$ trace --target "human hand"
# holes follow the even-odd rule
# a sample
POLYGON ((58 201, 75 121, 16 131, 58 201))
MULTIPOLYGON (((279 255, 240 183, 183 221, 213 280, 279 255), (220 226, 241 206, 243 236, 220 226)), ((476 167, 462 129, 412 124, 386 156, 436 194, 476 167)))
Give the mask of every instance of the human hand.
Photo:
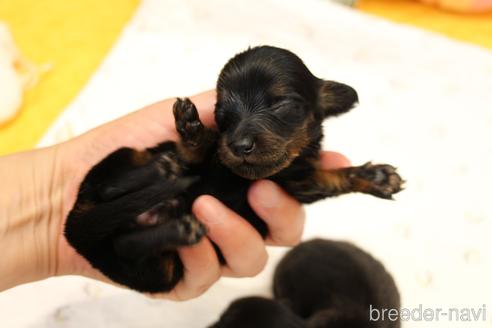
MULTIPOLYGON (((153 146, 165 140, 177 140, 172 111, 173 99, 167 99, 97 128, 75 139, 48 149, 57 154, 53 172, 57 174, 55 188, 59 201, 52 202, 49 235, 46 242, 50 246, 44 247, 51 255, 42 257, 48 259, 49 265, 42 271, 48 276, 54 275, 77 274, 105 281, 109 280, 95 269, 68 244, 63 234, 65 220, 75 201, 80 184, 89 170, 110 153, 124 146, 140 149, 153 146)), ((223 275, 239 277, 256 275, 264 267, 267 257, 264 240, 250 224, 210 196, 203 196, 195 201, 193 208, 194 213, 207 227, 209 231, 208 237, 193 246, 180 249, 179 253, 185 268, 185 278, 169 293, 158 296, 176 300, 183 300, 195 297, 202 293, 223 275), (227 266, 221 266, 212 245, 212 241, 220 248, 227 262, 227 266)), ((272 245, 295 245, 300 239, 304 223, 304 211, 300 205, 270 181, 258 181, 250 188, 249 199, 252 207, 267 223, 270 234, 265 242, 272 245)), ((209 126, 215 125, 213 113, 215 97, 215 92, 207 92, 191 98, 198 108, 202 121, 209 126)), ((323 154, 323 162, 326 168, 345 166, 349 163, 341 154, 327 152, 323 154)), ((29 278, 34 281, 40 277, 29 278)))

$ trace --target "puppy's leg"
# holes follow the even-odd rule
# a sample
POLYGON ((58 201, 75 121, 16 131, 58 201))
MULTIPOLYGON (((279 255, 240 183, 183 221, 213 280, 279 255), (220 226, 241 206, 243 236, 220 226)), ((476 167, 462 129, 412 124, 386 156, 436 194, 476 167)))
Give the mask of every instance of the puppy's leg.
POLYGON ((183 269, 175 250, 171 246, 183 243, 195 243, 204 235, 200 226, 190 219, 176 222, 174 212, 170 210, 163 211, 158 218, 154 219, 153 211, 167 203, 173 204, 179 201, 180 195, 196 180, 192 178, 179 178, 171 181, 161 178, 149 186, 126 194, 108 202, 95 203, 85 199, 78 199, 74 208, 68 216, 65 228, 65 235, 69 243, 97 269, 114 281, 140 291, 152 292, 167 291, 173 288, 182 277, 183 269), (166 222, 175 222, 171 224, 158 225, 166 222), (163 250, 163 246, 172 248, 163 250), (166 213, 173 217, 165 217, 166 213))
POLYGON ((177 145, 177 149, 181 159, 187 163, 194 164, 199 163, 203 160, 211 146, 214 144, 217 138, 217 132, 204 126, 200 120, 197 110, 194 104, 187 98, 182 99, 178 98, 173 106, 173 111, 175 119, 176 128, 180 136, 180 141, 177 145))
POLYGON ((95 188, 97 194, 102 201, 109 201, 117 198, 129 193, 143 188, 153 183, 157 180, 163 178, 170 180, 175 179, 181 172, 181 163, 177 157, 174 143, 168 142, 167 149, 159 153, 154 153, 146 150, 140 151, 129 148, 122 148, 112 153, 92 169, 89 173, 84 182, 85 187, 89 185, 95 188))
POLYGON ((183 246, 192 245, 198 242, 205 235, 206 231, 205 227, 191 214, 185 214, 182 218, 170 220, 156 226, 120 235, 114 239, 113 243, 116 253, 123 258, 136 259, 154 255, 155 256, 164 251, 174 250, 179 247, 183 246))
POLYGON ((369 194, 381 198, 388 199, 392 199, 392 196, 402 190, 402 186, 404 182, 397 172, 395 168, 390 165, 385 164, 375 165, 371 163, 367 163, 361 166, 345 168, 333 170, 324 170, 318 169, 310 176, 305 180, 284 182, 278 181, 288 192, 301 202, 306 203, 310 203, 327 197, 331 197, 353 192, 359 192, 369 194))
POLYGON ((117 234, 139 226, 143 226, 151 224, 151 220, 145 220, 144 214, 162 205, 164 201, 169 202, 185 191, 197 179, 191 178, 182 178, 172 181, 161 179, 156 181, 151 185, 108 202, 96 203, 86 199, 79 198, 68 216, 65 228, 65 233, 69 242, 77 249, 79 242, 84 247, 90 247, 90 243, 95 244, 104 239, 112 238, 117 234))
POLYGON ((145 166, 152 160, 152 155, 145 151, 139 151, 129 148, 120 148, 109 155, 99 163, 93 167, 84 180, 81 188, 81 192, 86 192, 90 190, 95 193, 91 196, 99 200, 108 201, 121 196, 127 193, 144 187, 152 183, 156 179, 155 172, 145 166))

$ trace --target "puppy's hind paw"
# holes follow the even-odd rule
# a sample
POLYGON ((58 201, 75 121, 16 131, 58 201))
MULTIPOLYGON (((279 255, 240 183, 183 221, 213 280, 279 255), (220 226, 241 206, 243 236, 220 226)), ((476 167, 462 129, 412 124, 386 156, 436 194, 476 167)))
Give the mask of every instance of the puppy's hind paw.
POLYGON ((130 259, 145 258, 149 256, 154 256, 164 251, 173 251, 180 247, 192 245, 198 243, 206 233, 206 228, 193 215, 186 215, 182 218, 178 219, 174 219, 170 221, 155 225, 151 225, 150 228, 136 230, 114 238, 113 246, 116 252, 119 256, 130 259))
POLYGON ((206 227, 191 214, 184 217, 178 221, 180 229, 179 228, 180 235, 184 245, 191 245, 195 244, 200 241, 203 236, 207 233, 206 227))

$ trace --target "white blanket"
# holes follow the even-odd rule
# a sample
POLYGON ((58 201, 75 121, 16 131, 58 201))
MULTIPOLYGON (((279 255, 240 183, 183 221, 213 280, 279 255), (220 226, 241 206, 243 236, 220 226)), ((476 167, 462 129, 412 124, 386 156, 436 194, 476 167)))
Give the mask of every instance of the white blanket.
MULTIPOLYGON (((478 309, 485 304, 489 321, 466 322, 448 321, 447 316, 432 322, 408 321, 403 327, 489 327, 492 308, 492 249, 490 239, 492 224, 492 207, 489 189, 492 183, 492 53, 480 48, 453 41, 428 32, 392 23, 323 1, 270 0, 266 1, 175 1, 144 0, 135 16, 103 64, 75 101, 71 104, 42 141, 41 146, 55 143, 152 102, 168 97, 188 95, 213 87, 222 65, 234 54, 250 45, 269 44, 288 48, 298 54, 317 76, 348 83, 359 91, 361 105, 350 113, 326 123, 325 148, 344 151, 356 165, 369 160, 396 164, 407 181, 407 188, 394 203, 362 195, 350 195, 309 205, 305 239, 315 236, 351 240, 383 261, 397 280, 405 308, 439 308, 478 309)), ((184 303, 149 300, 137 294, 78 277, 58 278, 19 287, 0 294, 0 326, 5 327, 169 327, 200 328, 213 321, 232 299, 245 295, 268 294, 272 270, 283 249, 270 249, 270 261, 264 273, 253 279, 224 279, 199 299, 184 303)))

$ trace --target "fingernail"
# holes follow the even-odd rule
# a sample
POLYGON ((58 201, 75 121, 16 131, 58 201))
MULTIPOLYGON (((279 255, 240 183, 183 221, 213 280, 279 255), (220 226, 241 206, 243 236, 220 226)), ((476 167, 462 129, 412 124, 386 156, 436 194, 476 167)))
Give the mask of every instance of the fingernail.
POLYGON ((267 180, 263 180, 258 182, 254 185, 252 190, 255 201, 259 203, 259 205, 265 208, 274 208, 279 206, 278 202, 280 201, 281 192, 279 188, 276 184, 271 181, 267 180))

